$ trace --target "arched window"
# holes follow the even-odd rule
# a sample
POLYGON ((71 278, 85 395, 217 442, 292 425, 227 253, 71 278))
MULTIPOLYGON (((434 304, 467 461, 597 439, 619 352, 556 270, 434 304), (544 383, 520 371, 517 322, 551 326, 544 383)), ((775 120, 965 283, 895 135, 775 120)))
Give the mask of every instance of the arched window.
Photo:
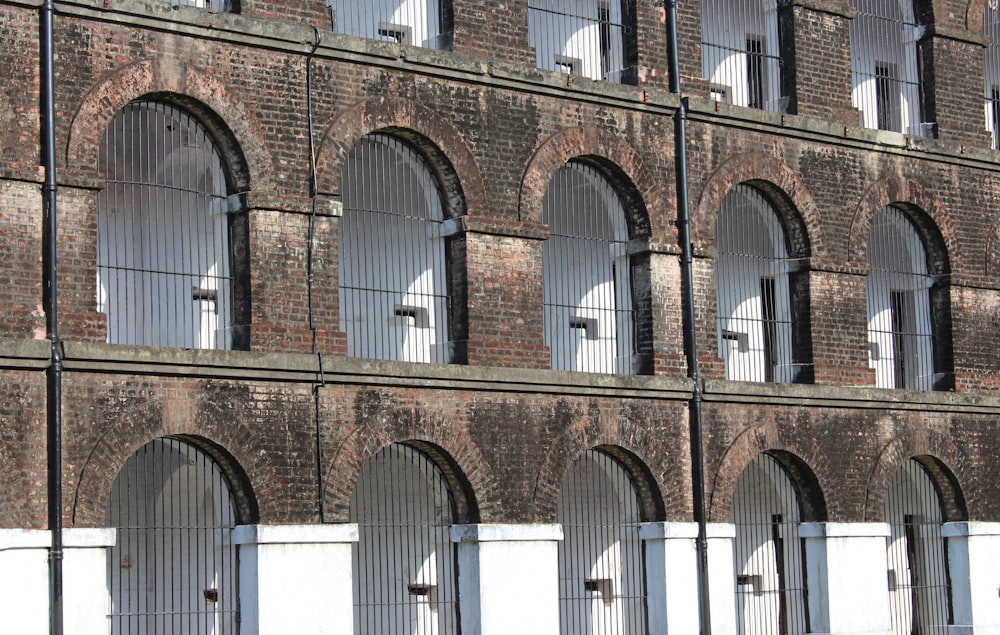
POLYGON ((768 454, 759 454, 741 473, 734 492, 730 518, 736 528, 734 547, 737 572, 736 600, 739 635, 800 635, 809 631, 804 555, 799 537, 799 524, 802 519, 802 506, 797 488, 780 462, 768 454))
POLYGON ((935 133, 933 123, 923 121, 920 50, 923 28, 918 25, 914 16, 913 0, 851 0, 851 6, 858 11, 850 26, 853 84, 852 100, 854 107, 861 111, 861 124, 866 128, 900 132, 913 135, 932 137, 935 133))
POLYGON ((448 335, 448 301, 443 210, 438 184, 422 156, 409 145, 394 137, 382 134, 370 134, 357 143, 351 152, 343 169, 341 191, 344 211, 340 226, 339 270, 341 327, 347 336, 348 354, 354 357, 407 361, 449 363, 452 359, 448 335))
POLYGON ((538 68, 556 71, 614 83, 635 84, 637 80, 637 50, 635 0, 529 0, 529 45, 535 49, 538 68))
POLYGON ((97 277, 97 306, 106 318, 108 343, 207 349, 248 348, 248 305, 244 290, 233 282, 246 270, 246 262, 231 260, 230 235, 246 219, 229 205, 225 165, 214 140, 203 125, 186 111, 167 103, 136 100, 118 112, 102 138, 99 169, 106 175, 106 185, 98 196, 97 277))
POLYGON ((350 520, 359 524, 359 541, 353 548, 355 635, 407 635, 426 634, 446 635, 458 633, 456 578, 454 552, 450 539, 450 528, 455 519, 455 502, 441 469, 424 453, 407 445, 395 444, 384 448, 368 459, 362 467, 350 505, 350 520))
POLYGON ((594 168, 580 162, 570 162, 560 169, 552 179, 544 198, 542 221, 550 226, 550 235, 543 248, 545 325, 545 342, 550 348, 553 369, 601 373, 632 373, 635 354, 634 318, 630 260, 627 252, 628 230, 624 208, 620 197, 608 181, 594 168))
POLYGON ((114 481, 107 511, 107 524, 117 530, 117 540, 108 557, 108 581, 111 598, 111 632, 115 635, 170 635, 178 633, 203 633, 207 635, 238 635, 238 554, 232 542, 232 531, 239 520, 228 482, 216 463, 202 450, 187 442, 171 438, 162 438, 149 442, 130 457, 114 481))
POLYGON ((741 183, 729 193, 722 203, 716 226, 716 245, 718 256, 716 271, 717 291, 718 341, 720 356, 725 360, 725 378, 734 380, 768 382, 791 382, 797 380, 804 365, 804 353, 796 349, 794 316, 797 303, 792 293, 791 277, 795 272, 794 262, 790 257, 784 222, 768 199, 757 188, 741 183))
POLYGON ((887 206, 873 218, 866 255, 870 269, 867 284, 869 351, 870 366, 876 371, 876 385, 885 388, 902 388, 932 391, 944 378, 943 373, 935 373, 935 326, 932 321, 932 289, 935 281, 928 271, 928 259, 924 242, 910 218, 902 210, 887 206))
POLYGON ((577 460, 565 476, 558 501, 557 521, 563 525, 564 537, 558 548, 561 635, 609 635, 621 633, 641 634, 647 632, 646 619, 645 572, 639 531, 641 516, 638 493, 630 476, 618 461, 603 452, 590 450, 577 460))
POLYGON ((992 2, 984 2, 983 34, 988 43, 984 58, 986 128, 992 134, 992 147, 1000 150, 1000 9, 992 2))
POLYGON ((915 459, 909 459, 900 466, 890 483, 885 502, 885 518, 891 529, 888 553, 890 608, 893 632, 897 635, 910 635, 915 632, 924 635, 947 635, 952 619, 950 580, 945 543, 942 535, 943 509, 940 491, 924 466, 915 459))
POLYGON ((723 0, 706 0, 702 5, 702 53, 703 75, 709 82, 713 99, 721 102, 776 112, 786 112, 788 99, 782 96, 777 9, 775 0, 744 0, 734 3, 723 0))
POLYGON ((332 30, 338 33, 353 35, 376 40, 393 41, 409 45, 440 50, 453 50, 453 16, 450 0, 326 0, 332 18, 332 30))

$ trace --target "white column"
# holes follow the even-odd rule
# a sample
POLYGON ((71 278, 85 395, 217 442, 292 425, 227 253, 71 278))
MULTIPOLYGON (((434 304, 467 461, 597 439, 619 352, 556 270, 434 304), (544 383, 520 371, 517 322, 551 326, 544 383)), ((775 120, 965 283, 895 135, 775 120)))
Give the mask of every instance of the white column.
POLYGON ((697 523, 674 523, 652 522, 641 524, 639 536, 645 543, 645 559, 649 632, 670 635, 688 635, 699 632, 700 617, 698 604, 697 563, 696 541, 698 533, 697 523))
POLYGON ((706 532, 708 564, 708 575, 711 627, 713 635, 720 634, 737 634, 735 597, 736 587, 736 572, 734 558, 734 541, 736 534, 736 526, 731 523, 708 523, 706 532))
POLYGON ((276 633, 290 633, 312 635, 353 633, 352 564, 351 545, 358 540, 357 524, 325 524, 321 525, 249 525, 236 527, 232 541, 239 547, 241 626, 240 635, 268 635, 276 633))
POLYGON ((563 528, 557 524, 477 524, 452 526, 450 539, 458 545, 459 593, 462 635, 551 635, 559 632, 558 565, 558 542, 563 539, 563 528))
POLYGON ((996 567, 1000 560, 1000 523, 990 522, 952 522, 943 524, 942 534, 947 540, 952 593, 954 625, 950 627, 950 635, 1000 635, 1000 570, 996 567))
POLYGON ((110 633, 109 615, 111 606, 108 577, 108 550, 115 545, 117 531, 113 528, 68 528, 63 531, 64 554, 63 567, 63 610, 64 629, 65 633, 110 633))
POLYGON ((804 540, 811 633, 845 635, 891 635, 888 583, 887 540, 891 532, 887 523, 801 523, 798 534, 804 540))

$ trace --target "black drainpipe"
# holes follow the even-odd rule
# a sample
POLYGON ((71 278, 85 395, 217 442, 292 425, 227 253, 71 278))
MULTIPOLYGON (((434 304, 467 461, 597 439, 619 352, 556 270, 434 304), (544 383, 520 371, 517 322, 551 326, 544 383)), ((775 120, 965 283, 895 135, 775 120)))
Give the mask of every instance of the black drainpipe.
POLYGON ((51 533, 51 546, 49 552, 49 585, 50 635, 63 635, 63 582, 62 577, 63 549, 62 492, 62 345, 58 333, 57 304, 57 266, 56 262, 57 226, 56 190, 53 25, 54 5, 52 0, 45 0, 40 8, 40 109, 41 113, 40 150, 44 168, 42 245, 43 253, 43 306, 45 311, 47 338, 50 342, 50 363, 46 371, 48 522, 51 533))
POLYGON ((668 63, 670 67, 670 92, 681 97, 679 106, 674 115, 674 126, 678 237, 682 251, 681 261, 684 344, 689 376, 692 382, 692 394, 689 404, 689 426, 692 466, 693 514, 699 529, 696 544, 701 635, 711 635, 711 626, 708 569, 702 421, 702 392, 699 374, 696 329, 692 247, 690 235, 686 132, 688 100, 682 93, 678 51, 677 0, 666 0, 667 46, 668 63))

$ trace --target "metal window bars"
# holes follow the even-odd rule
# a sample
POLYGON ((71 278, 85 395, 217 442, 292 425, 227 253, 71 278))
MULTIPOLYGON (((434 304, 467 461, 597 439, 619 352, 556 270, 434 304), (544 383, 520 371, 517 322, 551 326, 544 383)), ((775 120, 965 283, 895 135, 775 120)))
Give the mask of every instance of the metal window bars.
POLYGON ((635 84, 637 76, 635 14, 635 0, 529 0, 528 27, 529 45, 535 49, 538 68, 566 73, 614 83, 635 84))
POLYGON ((450 0, 327 0, 333 30, 338 33, 359 36, 369 39, 394 42, 439 50, 452 50, 454 42, 450 16, 450 0))
POLYGON ((186 112, 165 103, 138 101, 129 104, 117 114, 105 132, 100 149, 99 169, 105 174, 106 186, 98 195, 97 248, 97 309, 106 316, 108 343, 190 348, 231 349, 234 335, 229 243, 230 237, 225 178, 221 156, 203 126, 186 112))
POLYGON ((897 635, 945 635, 950 632, 949 625, 953 623, 950 582, 945 540, 942 536, 942 505, 939 490, 925 468, 917 460, 909 459, 900 466, 890 483, 885 502, 885 518, 890 526, 890 540, 888 548, 888 578, 892 631, 897 635))
POLYGON ((443 209, 437 185, 423 158, 411 147, 400 140, 384 134, 371 134, 358 142, 352 150, 343 169, 341 188, 344 211, 340 226, 339 270, 341 327, 347 336, 348 354, 355 357, 406 361, 448 363, 453 353, 448 338, 448 300, 446 274, 445 239, 442 233, 443 209))
POLYGON ((450 528, 454 519, 454 502, 447 483, 440 469, 423 453, 407 445, 395 444, 384 448, 365 461, 360 472, 350 505, 350 520, 359 524, 359 540, 352 548, 354 579, 355 635, 401 635, 424 634, 449 635, 458 633, 457 606, 457 582, 454 549, 450 539, 450 528))
POLYGON ((984 72, 985 78, 984 87, 985 115, 986 129, 992 134, 992 147, 1000 150, 1000 11, 995 3, 987 1, 984 5, 983 34, 989 43, 984 52, 984 72))
POLYGON ((899 132, 917 136, 932 137, 935 133, 934 124, 923 120, 923 93, 920 48, 924 30, 915 21, 912 0, 851 0, 851 6, 859 12, 850 25, 850 34, 853 83, 852 104, 860 111, 860 125, 867 128, 899 132))
POLYGON ((706 0, 702 5, 702 61, 704 78, 709 81, 712 98, 720 102, 775 112, 787 112, 788 98, 782 94, 777 9, 775 0, 743 0, 736 2, 721 0, 706 0))
POLYGON ((737 570, 736 589, 738 635, 800 635, 810 631, 807 598, 805 557, 799 533, 801 515, 799 495, 795 486, 782 465, 768 454, 759 454, 744 469, 736 483, 730 516, 736 528, 734 551, 737 570))
POLYGON ((639 538, 640 512, 637 492, 629 474, 613 457, 599 451, 590 450, 574 463, 563 481, 557 508, 557 520, 563 525, 564 539, 558 547, 560 635, 636 635, 647 632, 645 574, 642 546, 639 538))
POLYGON ((191 444, 173 438, 161 438, 148 443, 131 456, 113 482, 107 513, 108 525, 117 529, 117 542, 108 555, 108 582, 111 599, 110 623, 112 635, 238 635, 238 563, 231 533, 236 523, 236 513, 228 483, 216 464, 207 454, 191 444))
POLYGON ((923 242, 915 227, 905 213, 895 207, 886 207, 873 219, 868 241, 867 256, 870 269, 867 282, 867 302, 869 349, 869 363, 876 373, 876 385, 885 388, 902 388, 932 391, 939 377, 934 372, 930 290, 934 278, 928 274, 926 252, 923 242))
POLYGON ((621 199, 610 183, 594 167, 571 161, 561 168, 553 178, 544 197, 542 222, 549 224, 550 236, 543 246, 543 276, 545 344, 550 347, 552 369, 630 375, 635 367, 635 321, 631 288, 631 267, 627 251, 628 229, 621 199))
POLYGON ((718 342, 720 354, 724 361, 726 378, 733 380, 767 382, 794 382, 798 369, 794 360, 792 344, 792 306, 789 281, 791 262, 788 256, 784 224, 772 205, 760 191, 746 184, 740 184, 733 189, 723 201, 716 224, 716 247, 718 255, 716 266, 717 294, 718 342))

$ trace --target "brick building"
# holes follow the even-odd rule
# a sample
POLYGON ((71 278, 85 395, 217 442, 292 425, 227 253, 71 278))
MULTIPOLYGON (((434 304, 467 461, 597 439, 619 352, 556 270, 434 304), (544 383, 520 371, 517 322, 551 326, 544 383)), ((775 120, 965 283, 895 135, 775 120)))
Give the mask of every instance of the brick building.
MULTIPOLYGON (((671 92, 665 7, 648 0, 483 2, 460 0, 193 0, 180 6, 154 0, 70 0, 56 4, 54 17, 59 329, 61 336, 66 629, 73 633, 697 633, 699 571, 708 579, 712 633, 1000 633, 997 562, 1000 557, 1000 212, 1000 25, 985 0, 813 0, 680 3, 677 43, 687 118, 687 190, 691 223, 691 307, 678 228, 677 94, 671 92), (703 463, 707 552, 699 558, 695 463, 703 463), (685 354, 685 308, 693 309, 696 360, 685 354), (701 457, 691 442, 691 405, 700 398, 701 457)), ((0 233, 3 237, 0 374, 0 607, 19 633, 44 633, 47 620, 46 370, 51 362, 43 304, 39 1, 1 0, 0 5, 0 233)))

